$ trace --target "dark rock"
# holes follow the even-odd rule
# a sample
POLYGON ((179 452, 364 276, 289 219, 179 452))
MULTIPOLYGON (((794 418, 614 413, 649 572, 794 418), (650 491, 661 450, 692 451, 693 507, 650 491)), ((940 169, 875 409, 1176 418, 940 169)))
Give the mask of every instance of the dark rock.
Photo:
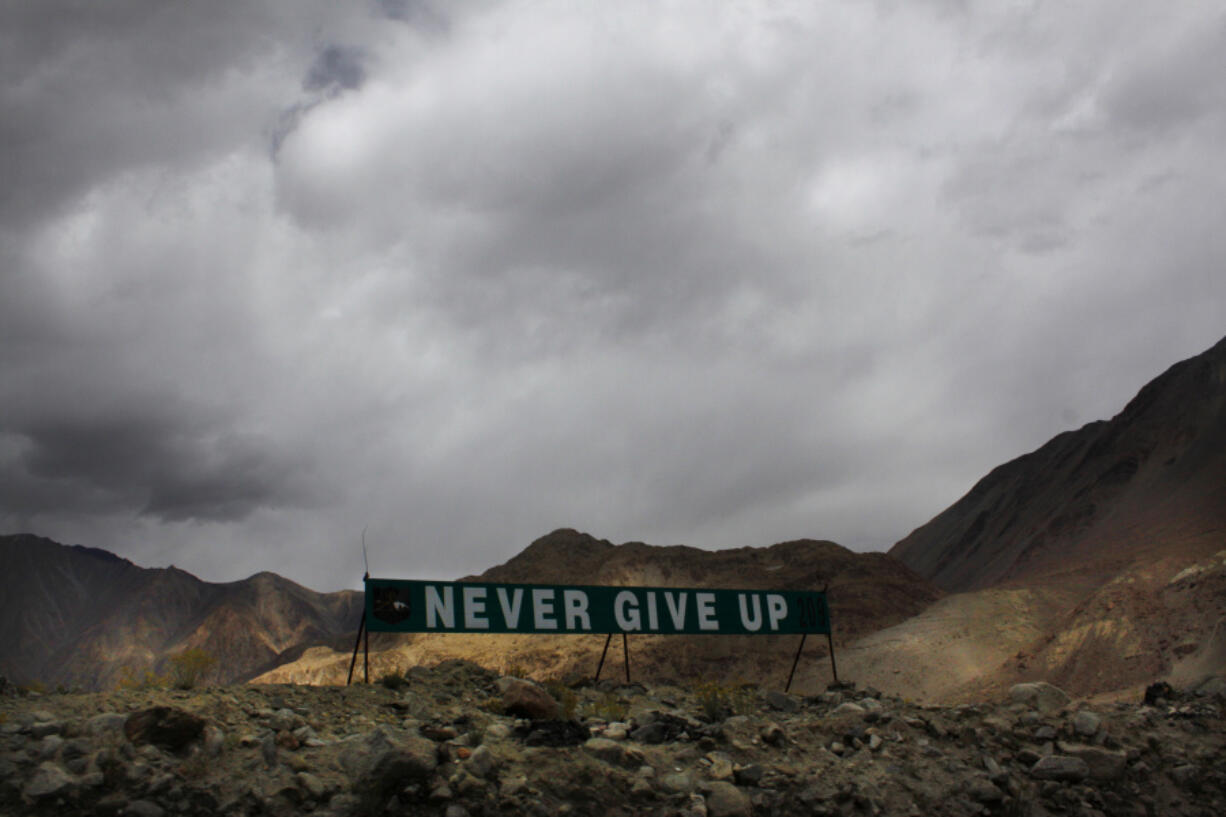
POLYGON ((73 779, 63 768, 52 762, 44 762, 39 766, 23 789, 23 794, 27 797, 35 800, 60 796, 67 792, 73 785, 73 779))
POLYGON ((760 733, 760 737, 764 743, 777 747, 783 745, 786 739, 783 729, 777 724, 773 723, 765 724, 760 733))
POLYGON ((775 710, 790 713, 798 712, 801 707, 800 701, 795 697, 788 694, 774 690, 769 690, 764 695, 764 700, 769 707, 775 710))
POLYGON ((547 691, 533 683, 513 678, 503 679, 502 701, 504 712, 510 715, 536 720, 556 720, 561 712, 557 702, 547 691))
POLYGON ((1089 779, 1097 781, 1108 781, 1118 779, 1123 776, 1127 762, 1127 754, 1119 751, 1113 751, 1094 746, 1087 746, 1061 743, 1058 748, 1063 755, 1079 758, 1087 764, 1089 779))
POLYGON ((750 817, 752 813, 752 804, 749 796, 732 784, 725 782, 715 782, 710 784, 706 796, 706 804, 709 817, 750 817))
POLYGON ((205 725, 205 720, 189 713, 168 707, 154 707, 131 714, 124 723, 124 733, 133 744, 142 745, 148 744, 173 753, 181 753, 192 743, 200 739, 205 725))
POLYGON ((641 743, 652 745, 663 743, 670 739, 670 731, 667 724, 660 722, 653 722, 634 729, 630 732, 630 738, 641 743))
POLYGON ((1175 692, 1169 683, 1163 682, 1157 682, 1147 687, 1144 694, 1144 703, 1151 706, 1159 704, 1161 702, 1175 699, 1175 692))
POLYGON ((1197 782, 1198 774, 1198 770, 1196 766, 1191 764, 1182 764, 1172 769, 1169 773, 1171 779, 1174 783, 1182 788, 1187 788, 1192 786, 1197 782))
POLYGON ((1003 800, 1004 794, 998 787, 988 780, 980 778, 976 778, 970 782, 967 792, 972 799, 981 803, 997 803, 1003 800))
POLYGON ((589 732, 586 727, 575 721, 547 720, 532 722, 529 726, 517 728, 516 732, 523 737, 524 744, 528 746, 547 746, 556 747, 580 745, 589 738, 589 732))
POLYGON ((1049 755, 1039 759, 1030 770, 1031 777, 1041 780, 1078 782, 1088 777, 1089 771, 1087 763, 1083 759, 1062 755, 1049 755))
POLYGON ((764 774, 764 768, 757 764, 748 764, 750 765, 741 766, 734 769, 734 780, 739 785, 757 786, 764 774))
POLYGON ((408 785, 428 782, 437 767, 436 746, 422 737, 408 742, 402 746, 385 752, 376 758, 369 771, 358 780, 354 787, 361 797, 368 810, 375 807, 379 808, 408 785))
POLYGON ((166 813, 162 807, 151 801, 142 799, 131 802, 125 807, 121 813, 122 817, 162 817, 166 813))

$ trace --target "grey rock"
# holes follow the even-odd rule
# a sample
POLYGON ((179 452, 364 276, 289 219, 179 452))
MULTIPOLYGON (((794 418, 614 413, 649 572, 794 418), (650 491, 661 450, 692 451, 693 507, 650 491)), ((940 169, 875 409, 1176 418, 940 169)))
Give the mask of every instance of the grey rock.
POLYGON ((300 772, 295 775, 295 781, 299 788, 311 798, 318 801, 323 799, 327 792, 327 788, 321 779, 309 772, 300 772))
POLYGON ((775 690, 769 690, 764 695, 764 700, 769 707, 775 710, 790 713, 798 712, 802 706, 797 698, 786 693, 775 690))
POLYGON ((1058 734, 1055 728, 1049 725, 1044 725, 1035 730, 1034 735, 1035 740, 1046 741, 1054 740, 1058 734))
POLYGON ((487 746, 482 745, 476 748, 468 759, 466 765, 468 770, 475 776, 479 778, 489 778, 495 771, 498 764, 497 759, 487 746))
POLYGON ((967 792, 972 799, 981 803, 997 803, 1003 800, 1004 794, 998 787, 988 780, 980 778, 974 778, 967 787, 967 792))
POLYGON ((125 817, 162 817, 165 813, 164 808, 151 801, 142 799, 131 802, 127 806, 121 813, 125 817))
POLYGON ((683 793, 687 794, 695 790, 695 782, 692 776, 687 772, 675 772, 663 776, 658 780, 659 786, 666 791, 674 793, 683 793))
POLYGON ((24 788, 23 793, 26 797, 37 800, 61 795, 68 791, 72 786, 74 782, 71 776, 57 764, 48 761, 40 764, 24 788))
POLYGON ((459 804, 452 803, 447 806, 444 813, 444 817, 470 817, 470 813, 467 808, 459 804))
POLYGON ((36 754, 43 759, 52 759, 58 754, 65 743, 64 739, 58 734, 51 734, 42 738, 39 742, 36 748, 36 754))
POLYGON ((276 710, 269 719, 269 725, 275 732, 286 731, 291 732, 303 724, 300 716, 291 709, 285 708, 276 710))
POLYGON ((260 742, 261 755, 267 767, 271 768, 276 766, 278 757, 277 746, 275 740, 275 735, 271 733, 267 733, 263 737, 260 742))
POLYGON ((1088 710, 1081 710, 1074 715, 1073 720, 1073 728, 1075 733, 1084 737, 1092 737, 1097 734, 1101 726, 1102 721, 1100 716, 1093 712, 1088 710))
POLYGON ((710 784, 709 789, 706 794, 706 808, 710 817, 750 817, 753 809, 750 797, 735 786, 726 782, 718 781, 710 784))
POLYGON ((93 736, 99 736, 110 733, 121 731, 127 718, 124 714, 112 712, 105 712, 97 715, 89 719, 86 724, 86 732, 93 736))
POLYGON ((621 743, 607 738, 591 738, 582 745, 585 751, 603 761, 612 765, 623 765, 626 758, 626 752, 621 743))
POLYGON ((203 742, 203 748, 206 754, 212 757, 216 757, 220 755, 224 747, 225 736, 222 730, 211 724, 207 724, 202 734, 203 742))
POLYGON ((708 776, 711 780, 720 781, 725 781, 733 778, 733 765, 730 757, 726 753, 720 752, 712 752, 706 755, 706 758, 711 764, 708 770, 708 776))
POLYGON ((840 704, 833 710, 832 715, 857 714, 863 715, 866 711, 865 708, 857 703, 851 702, 845 702, 840 704))
POLYGON ((1226 677, 1220 676, 1209 676, 1196 686, 1194 691, 1195 695, 1208 697, 1217 695, 1226 696, 1226 677))
POLYGON ((1078 782, 1085 779, 1089 773, 1088 765, 1083 759, 1062 755, 1048 755, 1039 759, 1030 770, 1030 774, 1034 779, 1044 780, 1078 782))
POLYGON ((1061 743, 1058 748, 1061 754, 1082 759, 1087 765, 1089 778, 1096 781, 1107 781, 1119 779, 1123 776, 1127 765, 1127 754, 1122 751, 1114 751, 1095 746, 1061 743))
POLYGON ((1045 713, 1053 713, 1068 705, 1070 698, 1063 690, 1045 682, 1031 682, 1013 685, 1010 690, 1010 698, 1013 702, 1025 704, 1045 713))

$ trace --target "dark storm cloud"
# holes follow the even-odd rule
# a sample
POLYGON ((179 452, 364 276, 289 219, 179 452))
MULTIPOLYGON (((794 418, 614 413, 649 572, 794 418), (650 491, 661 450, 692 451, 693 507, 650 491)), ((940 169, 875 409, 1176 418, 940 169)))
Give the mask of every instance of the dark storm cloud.
POLYGON ((450 22, 447 16, 442 13, 432 3, 421 0, 378 0, 379 6, 389 18, 403 22, 433 34, 446 34, 450 29, 450 22))
POLYGON ((229 423, 203 416, 199 410, 166 395, 131 395, 116 405, 55 405, 44 403, 1 417, 10 455, 4 463, 7 487, 0 516, 51 513, 103 512, 129 509, 167 521, 241 519, 256 508, 301 505, 309 500, 307 462, 277 450, 269 441, 228 431, 229 423))
POLYGON ((329 45, 322 50, 312 64, 303 84, 305 90, 314 91, 357 90, 366 78, 362 52, 358 49, 336 45, 329 45))

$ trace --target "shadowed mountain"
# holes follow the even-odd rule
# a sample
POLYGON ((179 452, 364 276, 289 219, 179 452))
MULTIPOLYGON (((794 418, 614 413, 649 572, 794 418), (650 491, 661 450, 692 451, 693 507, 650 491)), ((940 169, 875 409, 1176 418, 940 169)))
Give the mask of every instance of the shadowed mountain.
POLYGON ((1016 681, 1046 679, 1080 695, 1139 687, 1161 676, 1183 684, 1226 669, 1226 338, 1204 353, 1176 364, 1140 390, 1117 417, 1058 435, 1039 449, 994 469, 957 503, 895 545, 890 553, 952 594, 924 616, 864 646, 876 658, 873 645, 884 645, 930 675, 958 664, 947 657, 960 652, 966 672, 946 683, 946 696, 961 683, 967 698, 998 690, 1016 681), (1004 608, 1009 622, 966 638, 951 637, 961 625, 1004 608), (932 665, 905 651, 925 633, 942 645, 932 665))
POLYGON ((1136 561, 1176 557, 1203 558, 1226 546, 1226 338, 1205 353, 1176 364, 1143 388, 1118 416, 1058 435, 1037 450, 994 469, 958 502, 896 544, 889 553, 948 591, 963 591, 1004 584, 1013 586, 1058 580, 1084 587, 1095 586, 1136 561))
POLYGON ((207 583, 179 569, 145 569, 104 550, 59 544, 44 538, 25 534, 0 537, 0 562, 6 567, 0 581, 0 616, 5 622, 5 636, 0 645, 0 672, 18 683, 32 680, 91 689, 114 687, 126 668, 141 676, 146 669, 163 672, 171 655, 189 648, 200 648, 217 658, 216 675, 218 681, 243 680, 298 654, 307 645, 329 643, 353 631, 361 612, 361 594, 353 591, 325 594, 314 592, 267 571, 235 583, 207 583))

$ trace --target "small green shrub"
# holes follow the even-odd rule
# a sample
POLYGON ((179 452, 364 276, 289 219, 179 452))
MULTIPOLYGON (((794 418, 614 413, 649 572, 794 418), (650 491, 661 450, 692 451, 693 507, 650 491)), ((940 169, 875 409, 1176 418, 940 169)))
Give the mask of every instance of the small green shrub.
POLYGON ((561 709, 562 718, 566 720, 574 720, 578 704, 578 697, 576 693, 562 682, 556 679, 551 679, 544 682, 543 686, 557 701, 561 709))
POLYGON ((394 670, 379 678, 378 682, 387 689, 395 691, 400 689, 408 684, 408 680, 400 671, 394 670))
POLYGON ((126 665, 120 669, 120 677, 116 688, 120 690, 145 690, 166 687, 169 683, 168 676, 159 675, 148 669, 144 670, 143 674, 139 674, 135 669, 126 665))
POLYGON ((171 657, 170 681, 175 688, 185 690, 194 688, 201 682, 217 663, 216 658, 202 649, 196 648, 191 648, 171 657))
POLYGON ((704 718, 712 722, 722 720, 733 714, 746 714, 752 710, 754 699, 753 691, 748 685, 736 684, 729 686, 712 681, 698 684, 694 690, 695 699, 704 718))
POLYGON ((624 721, 629 713, 628 705, 614 694, 610 692, 606 692, 588 706, 588 711, 591 716, 598 718, 607 722, 624 721))

